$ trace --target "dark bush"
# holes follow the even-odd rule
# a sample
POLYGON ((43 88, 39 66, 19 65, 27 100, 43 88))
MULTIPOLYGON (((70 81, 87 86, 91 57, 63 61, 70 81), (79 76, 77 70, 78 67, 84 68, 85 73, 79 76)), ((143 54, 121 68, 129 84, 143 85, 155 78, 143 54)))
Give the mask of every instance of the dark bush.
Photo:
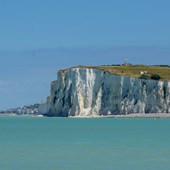
POLYGON ((149 79, 149 77, 148 76, 143 74, 144 75, 142 75, 138 78, 143 79, 149 79))
POLYGON ((122 66, 119 64, 113 64, 110 66, 122 66))
POLYGON ((162 78, 157 74, 152 74, 151 77, 152 80, 160 80, 162 78))
POLYGON ((156 65, 154 66, 163 67, 170 67, 169 65, 156 65))

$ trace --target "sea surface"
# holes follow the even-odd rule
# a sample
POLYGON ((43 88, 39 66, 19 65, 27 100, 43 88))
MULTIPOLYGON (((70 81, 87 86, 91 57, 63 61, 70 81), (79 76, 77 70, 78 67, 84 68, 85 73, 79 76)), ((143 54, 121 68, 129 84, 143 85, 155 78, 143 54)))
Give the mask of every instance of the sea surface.
POLYGON ((0 170, 170 170, 170 119, 138 118, 93 118, 89 119, 83 118, 56 118, 36 117, 0 116, 0 170))

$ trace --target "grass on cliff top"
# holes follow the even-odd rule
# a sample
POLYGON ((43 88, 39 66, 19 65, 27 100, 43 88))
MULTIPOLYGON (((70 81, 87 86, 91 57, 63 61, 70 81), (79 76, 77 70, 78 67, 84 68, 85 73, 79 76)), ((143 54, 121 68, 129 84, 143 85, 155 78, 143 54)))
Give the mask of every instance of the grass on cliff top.
POLYGON ((147 74, 146 74, 149 78, 152 74, 156 74, 160 75, 161 79, 164 80, 170 80, 170 68, 168 67, 153 66, 139 65, 128 65, 126 66, 103 66, 99 67, 99 68, 107 71, 111 73, 120 75, 133 77, 138 78, 141 76, 141 74, 140 76, 141 71, 147 71, 147 74))
POLYGON ((166 80, 170 81, 170 66, 155 66, 139 65, 129 65, 125 66, 123 65, 119 65, 117 66, 77 66, 77 68, 95 68, 103 70, 109 72, 113 74, 119 75, 132 77, 137 78, 139 78, 141 75, 141 71, 147 71, 147 74, 144 74, 149 77, 153 74, 158 74, 161 78, 161 80, 166 80))

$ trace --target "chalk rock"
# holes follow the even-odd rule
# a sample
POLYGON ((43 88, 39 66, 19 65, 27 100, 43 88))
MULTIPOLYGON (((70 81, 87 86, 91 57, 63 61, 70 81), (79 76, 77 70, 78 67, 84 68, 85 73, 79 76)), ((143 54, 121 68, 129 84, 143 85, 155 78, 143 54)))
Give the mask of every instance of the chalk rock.
POLYGON ((99 69, 93 68, 72 68, 67 70, 62 71, 62 70, 58 72, 58 80, 53 82, 51 85, 51 90, 50 101, 47 102, 48 107, 47 111, 50 116, 89 116, 112 115, 122 114, 139 113, 170 113, 170 82, 166 81, 162 81, 146 80, 124 76, 115 75, 105 71, 99 69))

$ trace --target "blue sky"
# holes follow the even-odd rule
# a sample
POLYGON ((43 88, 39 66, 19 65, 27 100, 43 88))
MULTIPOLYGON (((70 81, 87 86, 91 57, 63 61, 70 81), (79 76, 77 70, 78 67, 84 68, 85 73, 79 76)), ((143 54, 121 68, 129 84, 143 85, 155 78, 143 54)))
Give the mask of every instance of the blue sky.
POLYGON ((26 104, 30 104, 38 102, 45 98, 49 94, 50 88, 50 82, 57 78, 57 70, 76 65, 94 65, 123 63, 126 57, 131 63, 154 64, 170 64, 170 12, 169 8, 170 4, 170 0, 144 0, 140 1, 134 0, 70 0, 28 0, 2 0, 0 3, 0 109, 15 107, 26 104))

